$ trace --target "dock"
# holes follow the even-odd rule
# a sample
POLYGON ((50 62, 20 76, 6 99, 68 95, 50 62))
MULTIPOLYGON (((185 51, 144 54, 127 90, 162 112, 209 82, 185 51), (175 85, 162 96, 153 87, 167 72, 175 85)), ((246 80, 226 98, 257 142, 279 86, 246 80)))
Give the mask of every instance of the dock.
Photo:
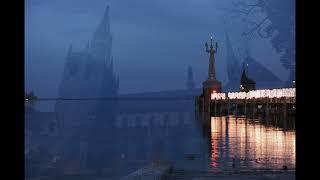
POLYGON ((276 89, 258 90, 247 92, 236 92, 216 93, 212 93, 210 99, 206 99, 205 96, 197 96, 195 102, 196 100, 196 108, 198 112, 203 112, 207 113, 211 116, 239 115, 251 116, 262 115, 273 115, 290 116, 294 116, 295 114, 296 105, 295 88, 284 88, 282 89, 276 89))

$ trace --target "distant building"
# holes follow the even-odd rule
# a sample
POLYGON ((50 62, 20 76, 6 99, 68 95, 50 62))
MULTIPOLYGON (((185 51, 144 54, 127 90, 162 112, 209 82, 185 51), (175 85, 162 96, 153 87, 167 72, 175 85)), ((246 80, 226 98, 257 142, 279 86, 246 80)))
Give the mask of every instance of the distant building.
POLYGON ((256 82, 253 80, 247 77, 245 70, 246 69, 243 69, 242 76, 241 75, 240 90, 242 92, 248 92, 252 90, 255 90, 256 88, 256 82))
MULTIPOLYGON (((113 68, 113 59, 111 54, 112 42, 112 38, 110 30, 109 10, 109 6, 107 6, 103 17, 93 35, 91 40, 81 52, 74 52, 72 46, 70 46, 67 54, 65 66, 58 92, 59 98, 76 98, 74 99, 89 98, 115 97, 118 95, 119 83, 119 79, 115 74, 113 68)), ((72 134, 74 133, 69 129, 74 127, 84 126, 88 127, 92 121, 92 117, 99 114, 98 110, 104 105, 99 101, 70 101, 58 100, 55 106, 55 110, 60 120, 63 121, 64 128, 70 128, 63 133, 72 134)))
POLYGON ((187 79, 186 86, 188 90, 193 90, 195 87, 194 79, 193 78, 193 73, 192 68, 190 65, 188 68, 188 74, 187 79))
POLYGON ((72 46, 70 45, 67 55, 64 70, 58 92, 58 98, 75 99, 93 99, 88 101, 82 100, 58 100, 55 106, 55 111, 61 125, 61 129, 63 149, 63 158, 67 161, 72 161, 80 158, 82 167, 87 167, 86 160, 90 161, 100 166, 108 161, 101 158, 101 153, 106 152, 108 147, 104 143, 108 137, 104 133, 113 130, 112 126, 117 106, 115 101, 110 100, 106 101, 105 98, 115 98, 118 96, 119 84, 119 79, 114 72, 112 52, 112 36, 110 30, 109 6, 107 6, 103 16, 92 37, 83 50, 77 52, 73 50, 72 46), (85 153, 88 148, 88 154, 85 153))

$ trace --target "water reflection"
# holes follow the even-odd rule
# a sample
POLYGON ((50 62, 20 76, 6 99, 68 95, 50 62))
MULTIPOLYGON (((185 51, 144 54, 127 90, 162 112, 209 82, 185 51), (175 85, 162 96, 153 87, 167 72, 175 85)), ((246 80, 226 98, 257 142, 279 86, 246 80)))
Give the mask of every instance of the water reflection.
POLYGON ((38 127, 39 122, 49 122, 51 120, 43 116, 44 112, 33 112, 29 110, 26 111, 26 148, 26 171, 27 177, 47 176, 50 177, 57 175, 69 179, 73 176, 77 175, 83 177, 107 177, 115 179, 125 176, 139 169, 156 161, 168 161, 172 163, 176 169, 197 170, 206 169, 208 161, 208 149, 206 140, 202 138, 201 125, 195 117, 194 104, 193 100, 122 100, 117 102, 117 110, 109 108, 116 102, 106 101, 101 103, 99 107, 104 107, 95 114, 77 110, 81 108, 87 107, 93 103, 84 101, 78 102, 59 102, 61 107, 57 113, 50 113, 55 119, 56 124, 60 125, 55 136, 50 136, 47 134, 41 134, 43 128, 45 130, 48 123, 42 123, 44 127, 38 127), (38 147, 45 148, 41 152, 47 151, 45 156, 41 155, 38 147), (50 168, 55 170, 49 172, 50 168))
POLYGON ((285 131, 281 128, 269 126, 265 126, 259 121, 253 121, 245 118, 227 117, 211 117, 211 158, 210 169, 214 171, 228 170, 236 168, 241 169, 282 169, 284 165, 291 169, 295 169, 295 131, 285 131))
MULTIPOLYGON (((112 101, 101 102, 100 108, 94 114, 88 107, 94 102, 61 102, 60 112, 42 112, 26 107, 25 126, 25 148, 26 178, 42 177, 66 179, 72 179, 72 177, 82 177, 86 179, 93 179, 98 177, 118 179, 156 161, 170 161, 175 169, 202 171, 209 170, 215 172, 238 169, 242 170, 265 169, 278 169, 285 165, 289 168, 295 168, 295 130, 286 129, 287 125, 277 128, 271 120, 259 120, 230 117, 215 117, 204 119, 197 116, 194 109, 194 100, 119 100, 116 107, 112 101)), ((275 120, 278 124, 284 121, 275 120)))

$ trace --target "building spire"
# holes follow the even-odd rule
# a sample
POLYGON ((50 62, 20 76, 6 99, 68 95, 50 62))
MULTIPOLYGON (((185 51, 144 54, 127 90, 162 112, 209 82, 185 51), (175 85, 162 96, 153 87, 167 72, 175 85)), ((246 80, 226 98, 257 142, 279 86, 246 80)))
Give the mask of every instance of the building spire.
POLYGON ((95 33, 94 34, 93 40, 94 39, 105 39, 106 35, 109 34, 110 30, 110 25, 109 10, 110 8, 108 4, 105 10, 104 15, 98 26, 98 27, 95 33))
POLYGON ((187 82, 186 84, 187 88, 187 89, 191 90, 189 89, 194 89, 195 84, 194 81, 193 77, 193 73, 191 65, 188 66, 187 82))

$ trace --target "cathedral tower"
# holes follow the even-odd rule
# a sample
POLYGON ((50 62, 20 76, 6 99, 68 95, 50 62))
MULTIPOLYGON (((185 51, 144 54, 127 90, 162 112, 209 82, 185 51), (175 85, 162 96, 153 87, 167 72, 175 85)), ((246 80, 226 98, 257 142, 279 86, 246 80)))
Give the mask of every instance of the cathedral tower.
MULTIPOLYGON (((107 6, 103 16, 98 25, 90 41, 89 40, 82 51, 77 52, 70 46, 67 52, 66 62, 59 88, 58 93, 59 98, 71 99, 69 98, 80 99, 91 98, 98 99, 104 97, 115 97, 118 93, 118 87, 119 81, 113 71, 113 63, 111 59, 112 38, 110 30, 109 6, 107 6)), ((96 116, 97 112, 98 101, 74 101, 58 100, 55 106, 55 111, 57 112, 58 116, 64 123, 66 127, 70 127, 86 125, 90 122, 92 122, 87 119, 91 119, 96 116)))

